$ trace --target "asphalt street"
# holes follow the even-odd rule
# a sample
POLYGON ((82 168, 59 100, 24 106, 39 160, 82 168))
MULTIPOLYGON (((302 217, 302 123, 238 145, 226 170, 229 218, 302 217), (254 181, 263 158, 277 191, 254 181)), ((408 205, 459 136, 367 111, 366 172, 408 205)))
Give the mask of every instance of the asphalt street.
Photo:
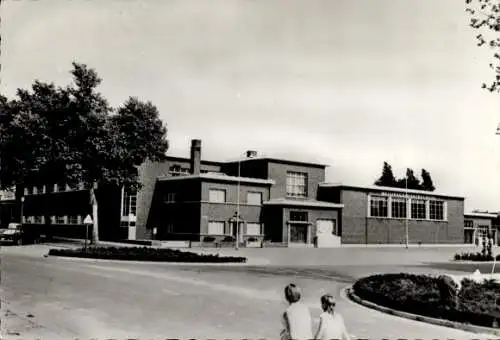
MULTIPOLYGON (((261 252, 247 250, 247 254, 267 257, 268 265, 178 265, 155 263, 139 263, 79 260, 43 256, 50 248, 43 245, 19 247, 1 247, 2 324, 2 333, 6 339, 53 338, 164 338, 170 337, 189 338, 277 338, 281 327, 280 315, 285 307, 281 289, 290 282, 298 283, 303 289, 304 301, 308 304, 315 319, 319 316, 319 297, 327 291, 338 297, 338 310, 344 316, 350 333, 359 338, 440 338, 467 339, 484 337, 475 334, 400 318, 375 311, 350 302, 341 293, 345 287, 350 285, 359 277, 378 272, 442 272, 442 270, 419 265, 421 259, 410 261, 409 255, 405 259, 401 250, 390 250, 392 255, 374 256, 378 250, 354 251, 348 248, 341 251, 322 252, 321 261, 312 259, 319 254, 313 250, 291 250, 288 257, 282 257, 288 250, 261 252), (269 261, 273 252, 280 255, 269 261), (398 262, 397 251, 402 253, 398 262), (297 261, 289 260, 296 255, 297 261)), ((414 253, 416 259, 423 255, 414 253)))

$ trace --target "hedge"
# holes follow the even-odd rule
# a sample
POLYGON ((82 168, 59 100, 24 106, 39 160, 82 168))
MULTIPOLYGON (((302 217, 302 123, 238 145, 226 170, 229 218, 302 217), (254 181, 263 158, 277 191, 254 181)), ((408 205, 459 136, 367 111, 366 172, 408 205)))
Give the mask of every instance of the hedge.
POLYGON ((144 261, 161 262, 177 262, 200 263, 244 263, 248 260, 244 257, 223 257, 216 254, 200 254, 172 249, 164 249, 145 247, 88 247, 87 249, 83 248, 73 249, 50 249, 48 255, 55 256, 83 258, 105 259, 114 260, 144 261))
MULTIPOLYGON (((457 261, 468 261, 483 262, 492 261, 494 260, 493 256, 488 254, 484 254, 480 252, 465 252, 463 253, 458 253, 454 255, 454 260, 457 261)), ((500 255, 497 255, 496 258, 497 261, 500 261, 500 255)))
POLYGON ((453 281, 448 276, 433 277, 424 275, 402 274, 390 274, 376 275, 360 279, 353 286, 354 293, 360 298, 385 307, 413 314, 488 327, 499 324, 500 316, 500 284, 493 281, 488 281, 484 283, 477 283, 468 279, 463 280, 459 291, 453 281))

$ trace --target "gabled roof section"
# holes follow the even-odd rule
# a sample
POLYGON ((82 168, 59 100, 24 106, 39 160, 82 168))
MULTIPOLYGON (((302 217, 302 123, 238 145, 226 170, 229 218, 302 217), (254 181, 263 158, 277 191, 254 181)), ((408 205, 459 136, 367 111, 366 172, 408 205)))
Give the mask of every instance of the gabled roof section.
POLYGON ((273 185, 275 184, 275 181, 268 179, 263 179, 243 177, 231 176, 219 173, 204 173, 197 175, 175 176, 161 176, 156 179, 159 181, 175 181, 193 179, 210 180, 214 181, 240 183, 250 184, 273 185))
POLYGON ((371 186, 351 185, 347 185, 340 183, 325 183, 327 182, 318 184, 321 187, 332 187, 344 189, 349 189, 357 191, 380 192, 404 193, 435 197, 450 198, 463 200, 465 196, 459 195, 454 195, 421 190, 410 189, 381 186, 369 185, 371 186))
POLYGON ((312 200, 295 200, 283 198, 275 198, 277 199, 272 199, 268 201, 263 202, 264 205, 290 206, 310 207, 325 208, 342 208, 345 206, 342 204, 334 203, 322 201, 312 200))

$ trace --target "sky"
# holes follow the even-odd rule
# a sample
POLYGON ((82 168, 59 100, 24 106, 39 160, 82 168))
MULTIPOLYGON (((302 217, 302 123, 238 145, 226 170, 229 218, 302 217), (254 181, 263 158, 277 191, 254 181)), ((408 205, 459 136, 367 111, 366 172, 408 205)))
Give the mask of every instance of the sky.
POLYGON ((419 174, 422 167, 429 171, 439 192, 466 196, 465 211, 475 209, 500 211, 500 136, 494 134, 500 119, 500 95, 481 90, 481 84, 493 78, 488 51, 476 48, 475 32, 469 28, 463 0, 456 0, 209 0, 93 0, 6 1, 1 4, 1 77, 0 92, 12 99, 17 88, 28 88, 35 79, 65 85, 71 82, 69 71, 74 60, 97 70, 103 81, 100 90, 115 108, 132 95, 155 104, 168 128, 169 155, 189 157, 190 139, 201 139, 203 159, 224 160, 242 156, 246 150, 257 150, 260 154, 328 163, 327 181, 358 185, 371 185, 380 176, 383 162, 390 162, 397 177, 403 176, 407 166, 419 174))

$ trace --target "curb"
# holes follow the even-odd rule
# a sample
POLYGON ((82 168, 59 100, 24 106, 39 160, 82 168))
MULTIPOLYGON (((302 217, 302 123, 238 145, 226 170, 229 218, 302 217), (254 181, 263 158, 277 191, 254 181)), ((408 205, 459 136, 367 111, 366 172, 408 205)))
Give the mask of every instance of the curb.
POLYGON ((497 329, 460 323, 458 322, 424 316, 409 313, 396 310, 373 303, 362 299, 355 294, 351 286, 345 289, 346 296, 352 301, 369 308, 388 314, 412 320, 420 322, 424 322, 435 325, 440 326, 457 329, 470 332, 491 335, 500 336, 500 329, 497 329))

